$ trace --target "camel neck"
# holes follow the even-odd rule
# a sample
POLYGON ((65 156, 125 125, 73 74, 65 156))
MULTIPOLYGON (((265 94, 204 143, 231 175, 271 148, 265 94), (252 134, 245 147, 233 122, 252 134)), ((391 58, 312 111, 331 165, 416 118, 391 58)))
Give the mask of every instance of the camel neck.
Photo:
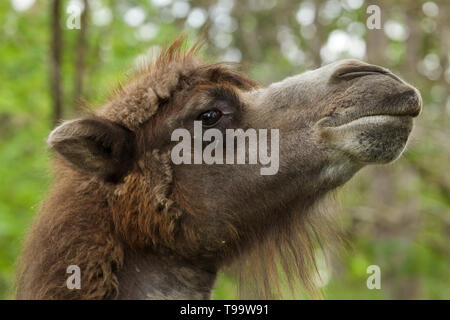
POLYGON ((118 274, 119 282, 119 299, 210 299, 217 274, 217 269, 193 264, 182 260, 172 256, 161 256, 147 252, 139 252, 135 251, 128 254, 125 258, 124 266, 118 274))

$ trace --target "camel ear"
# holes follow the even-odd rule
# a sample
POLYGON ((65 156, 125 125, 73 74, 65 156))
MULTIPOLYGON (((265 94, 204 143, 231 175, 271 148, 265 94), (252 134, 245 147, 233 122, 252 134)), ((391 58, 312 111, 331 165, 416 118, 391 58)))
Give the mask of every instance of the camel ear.
POLYGON ((94 174, 110 182, 118 182, 131 168, 135 155, 135 138, 134 133, 124 127, 102 118, 85 118, 65 122, 52 131, 49 136, 47 141, 49 148, 53 150, 79 170, 86 173, 94 174))

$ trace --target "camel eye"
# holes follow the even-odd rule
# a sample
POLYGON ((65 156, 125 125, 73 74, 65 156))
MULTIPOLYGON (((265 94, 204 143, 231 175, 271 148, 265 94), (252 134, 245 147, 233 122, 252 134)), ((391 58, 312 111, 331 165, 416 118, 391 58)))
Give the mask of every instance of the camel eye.
POLYGON ((199 115, 198 120, 201 121, 202 121, 203 126, 208 127, 215 125, 220 119, 222 116, 222 112, 218 110, 209 110, 199 115))

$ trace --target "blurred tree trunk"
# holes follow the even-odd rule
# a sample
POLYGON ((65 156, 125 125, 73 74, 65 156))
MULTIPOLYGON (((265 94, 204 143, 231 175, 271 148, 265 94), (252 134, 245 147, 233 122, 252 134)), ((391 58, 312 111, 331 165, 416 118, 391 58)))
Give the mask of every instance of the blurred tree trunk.
MULTIPOLYGON (((449 84, 446 79, 445 74, 446 70, 450 67, 449 59, 450 45, 450 28, 446 27, 439 28, 439 36, 438 40, 440 45, 440 60, 442 68, 441 80, 442 84, 445 89, 445 94, 448 100, 450 93, 449 84)), ((440 3, 440 12, 438 20, 438 25, 442 26, 446 26, 448 25, 450 10, 449 6, 444 4, 440 3)), ((445 119, 445 115, 447 114, 447 107, 445 101, 442 105, 442 119, 445 119)))
MULTIPOLYGON (((260 40, 261 34, 255 33, 255 30, 246 30, 246 28, 241 28, 240 32, 236 32, 233 34, 234 40, 236 47, 240 49, 242 54, 242 61, 260 61, 262 52, 260 40)), ((232 12, 232 14, 236 19, 239 26, 244 26, 244 21, 248 16, 249 9, 248 4, 244 1, 235 2, 232 12)), ((260 19, 256 19, 256 27, 257 29, 261 26, 258 25, 260 19)), ((267 38, 267 34, 263 35, 267 38)))
MULTIPOLYGON (((392 167, 389 166, 381 168, 377 166, 372 169, 370 173, 372 183, 370 192, 372 199, 371 203, 377 204, 382 210, 377 212, 383 212, 384 208, 389 208, 389 205, 392 204, 392 195, 394 190, 392 188, 393 183, 392 178, 392 167)), ((368 30, 367 45, 367 50, 368 62, 374 64, 385 65, 385 54, 387 41, 384 32, 384 25, 386 10, 381 10, 381 29, 376 29, 368 30)), ((385 8, 380 3, 380 1, 374 1, 370 3, 385 8)))
MULTIPOLYGON (((406 213, 403 208, 397 205, 395 195, 398 187, 395 180, 395 172, 396 168, 392 166, 374 166, 368 170, 369 179, 370 183, 368 193, 370 205, 373 209, 371 236, 373 239, 382 238, 389 238, 398 232, 399 222, 406 213)), ((389 4, 383 1, 371 1, 370 4, 378 5, 381 9, 381 29, 376 29, 368 30, 367 45, 367 57, 369 63, 386 67, 386 51, 388 42, 385 34, 384 23, 388 18, 388 12, 389 4)), ((384 272, 383 280, 388 282, 385 288, 391 297, 395 299, 408 297, 408 290, 404 290, 404 286, 391 285, 393 276, 392 271, 389 269, 384 272)), ((398 256, 396 263, 401 264, 404 259, 404 256, 398 256)), ((415 296, 411 289, 412 296, 410 298, 415 296)), ((396 66, 387 66, 391 68, 396 66)))
POLYGON ((315 67, 319 68, 322 64, 322 60, 321 58, 320 51, 322 47, 323 39, 322 40, 323 34, 323 29, 322 25, 319 20, 320 9, 323 1, 321 0, 317 0, 319 1, 314 1, 315 7, 315 15, 313 24, 315 27, 316 31, 316 35, 313 40, 312 43, 312 48, 313 50, 312 55, 314 62, 315 67))
MULTIPOLYGON (((368 62, 374 64, 386 65, 385 57, 386 45, 386 38, 384 32, 384 27, 385 15, 388 10, 382 10, 380 20, 381 18, 381 29, 376 29, 368 30, 367 45, 367 52, 368 62)), ((380 1, 371 1, 370 5, 371 4, 380 6, 380 8, 386 8, 387 4, 381 5, 380 1)))
POLYGON ((75 90, 74 99, 75 111, 79 113, 81 106, 81 100, 83 93, 83 84, 85 69, 85 60, 87 48, 87 32, 89 12, 89 4, 88 0, 84 0, 84 9, 81 16, 80 27, 77 44, 75 76, 75 90))
POLYGON ((60 23, 61 13, 61 0, 53 0, 50 9, 51 23, 50 27, 52 35, 51 39, 50 48, 51 53, 50 58, 50 77, 53 108, 53 125, 57 124, 60 119, 61 119, 63 110, 63 98, 61 84, 61 68, 62 38, 62 28, 60 23))
POLYGON ((411 5, 413 6, 407 10, 406 15, 407 26, 409 31, 409 36, 407 42, 406 55, 406 59, 404 60, 404 64, 402 68, 408 81, 411 81, 417 77, 417 73, 416 68, 417 68, 417 64, 420 58, 419 55, 419 45, 421 40, 420 35, 420 30, 418 30, 418 11, 420 8, 415 5, 411 5))

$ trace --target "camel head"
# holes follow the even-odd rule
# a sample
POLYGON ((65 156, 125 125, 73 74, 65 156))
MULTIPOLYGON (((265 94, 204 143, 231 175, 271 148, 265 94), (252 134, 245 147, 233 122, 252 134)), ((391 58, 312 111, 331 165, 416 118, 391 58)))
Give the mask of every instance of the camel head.
POLYGON ((327 223, 320 219, 315 222, 314 208, 330 192, 343 184, 365 165, 389 163, 398 158, 404 150, 413 126, 413 120, 421 111, 421 97, 417 90, 386 69, 355 60, 342 60, 263 87, 225 64, 203 64, 191 51, 182 54, 179 41, 140 72, 132 76, 130 82, 118 90, 113 98, 94 115, 63 123, 51 133, 48 143, 72 170, 100 182, 105 191, 117 235, 128 246, 162 252, 205 265, 215 270, 231 262, 263 258, 260 263, 249 262, 252 272, 270 280, 277 267, 273 261, 279 258, 287 273, 296 274, 308 285, 308 271, 314 263, 315 234, 327 223), (232 128, 235 135, 230 141, 245 140, 244 149, 226 142, 232 128), (180 148, 180 143, 188 138, 190 145, 180 148), (205 160, 206 149, 215 161, 205 160), (187 161, 174 160, 174 154, 187 161))

